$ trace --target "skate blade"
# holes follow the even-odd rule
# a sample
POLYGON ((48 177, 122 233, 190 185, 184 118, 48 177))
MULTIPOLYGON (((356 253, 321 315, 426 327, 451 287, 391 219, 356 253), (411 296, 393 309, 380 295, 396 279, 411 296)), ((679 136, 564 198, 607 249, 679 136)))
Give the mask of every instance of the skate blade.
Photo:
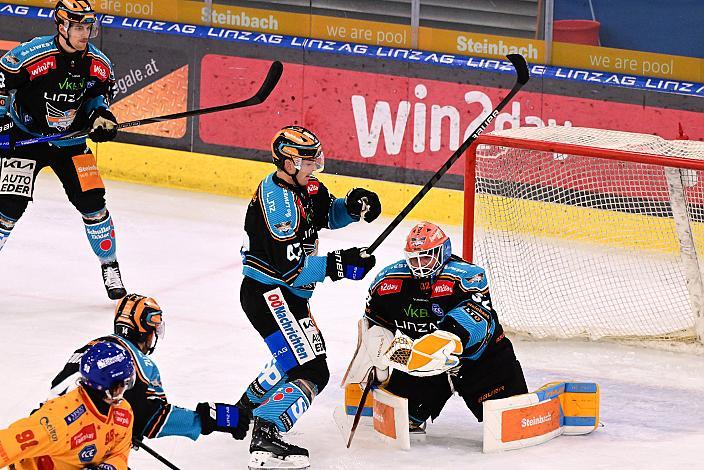
POLYGON ((297 470, 305 470, 310 468, 309 457, 302 455, 294 455, 283 458, 276 457, 271 453, 258 451, 250 453, 250 459, 248 465, 249 470, 276 470, 280 469, 297 470))

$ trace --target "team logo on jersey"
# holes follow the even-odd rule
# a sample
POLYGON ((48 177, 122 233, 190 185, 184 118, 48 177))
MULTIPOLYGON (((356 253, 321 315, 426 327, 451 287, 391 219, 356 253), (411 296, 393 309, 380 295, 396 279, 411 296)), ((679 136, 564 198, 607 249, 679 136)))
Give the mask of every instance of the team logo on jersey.
POLYGON ((395 294, 400 292, 402 287, 403 281, 399 279, 391 279, 389 280, 385 280, 381 282, 377 288, 377 293, 380 295, 384 295, 395 294))
POLYGON ((47 102, 46 104, 47 114, 46 118, 49 126, 55 128, 60 131, 67 129, 73 122, 75 118, 77 110, 71 109, 64 111, 59 109, 47 102))
POLYGON ((86 407, 82 404, 76 409, 64 418, 65 421, 67 425, 69 425, 76 421, 76 420, 86 412, 86 407))
POLYGON ((101 81, 106 81, 109 77, 109 71, 107 66, 103 62, 93 59, 90 66, 90 76, 96 77, 101 81))
POLYGON ((97 433, 96 432, 95 424, 91 424, 84 427, 77 433, 71 437, 71 450, 79 447, 87 442, 96 440, 97 433))
POLYGON ((19 63, 19 59, 13 55, 9 53, 8 53, 4 56, 4 60, 8 63, 12 65, 16 65, 19 63))
POLYGON ((292 227, 291 228, 292 222, 291 220, 286 220, 288 221, 284 221, 277 223, 275 223, 274 226, 280 233, 285 234, 291 231, 292 227))
POLYGON ((117 408, 113 410, 114 422, 118 425, 124 427, 128 427, 131 421, 131 416, 129 412, 125 410, 117 408))
POLYGON ((307 185, 307 191, 309 195, 314 195, 318 193, 320 185, 320 182, 316 180, 310 180, 307 185))
POLYGON ((454 288, 454 283, 451 281, 443 280, 439 280, 433 284, 431 298, 452 295, 454 288))
POLYGON ((79 453, 78 457, 81 462, 86 463, 92 461, 95 457, 97 453, 97 448, 95 444, 90 444, 82 449, 79 453))
POLYGON ((52 69, 56 69, 57 65, 55 56, 51 56, 30 66, 26 70, 28 71, 30 80, 31 81, 39 77, 48 73, 52 69))
POLYGON ((475 283, 479 283, 483 280, 484 276, 483 273, 479 273, 470 278, 465 278, 470 284, 475 283))

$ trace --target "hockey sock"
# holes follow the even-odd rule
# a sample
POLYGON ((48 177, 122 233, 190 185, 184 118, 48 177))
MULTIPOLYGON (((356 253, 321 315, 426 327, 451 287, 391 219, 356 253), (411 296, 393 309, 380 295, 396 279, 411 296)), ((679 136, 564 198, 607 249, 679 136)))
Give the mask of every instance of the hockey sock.
POLYGON ((116 260, 116 244, 114 228, 112 220, 107 208, 104 208, 99 211, 92 213, 83 213, 83 219, 87 236, 93 250, 100 260, 102 265, 116 260))
POLYGON ((285 432, 291 429, 295 423, 300 417, 309 407, 316 392, 315 386, 304 380, 293 380, 295 381, 285 383, 278 387, 270 397, 252 412, 254 416, 275 424, 280 432, 285 432))
POLYGON ((272 357, 272 360, 266 364, 258 376, 248 387, 240 403, 246 407, 254 409, 270 397, 274 392, 279 384, 284 383, 287 378, 286 374, 279 369, 276 359, 272 357))
POLYGON ((9 236, 17 220, 9 217, 0 212, 0 251, 2 248, 6 240, 9 236))

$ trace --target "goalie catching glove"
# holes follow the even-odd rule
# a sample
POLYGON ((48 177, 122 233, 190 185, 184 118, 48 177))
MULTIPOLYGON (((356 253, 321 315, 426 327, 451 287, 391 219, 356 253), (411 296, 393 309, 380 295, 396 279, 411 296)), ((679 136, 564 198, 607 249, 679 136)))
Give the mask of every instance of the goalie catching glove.
POLYGON ((196 411, 200 417, 201 423, 201 434, 207 435, 215 431, 228 433, 238 440, 245 439, 251 418, 251 412, 234 405, 220 403, 206 402, 197 404, 196 411))
POLYGON ((390 367, 415 376, 431 376, 443 373, 458 366, 460 361, 458 356, 462 353, 463 347, 460 339, 455 334, 442 330, 437 330, 418 339, 414 340, 398 331, 390 346, 384 354, 384 358, 390 367))

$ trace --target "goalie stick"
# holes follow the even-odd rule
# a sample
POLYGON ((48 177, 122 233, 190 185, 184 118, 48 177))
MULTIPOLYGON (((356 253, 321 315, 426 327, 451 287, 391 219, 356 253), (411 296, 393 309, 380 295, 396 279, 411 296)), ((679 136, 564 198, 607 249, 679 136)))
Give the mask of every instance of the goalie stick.
MULTIPOLYGON (((228 110, 253 106, 263 103, 271 93, 277 84, 282 74, 283 66, 280 61, 274 61, 271 65, 266 77, 259 90, 251 97, 245 100, 213 107, 191 110, 183 112, 125 122, 117 124, 117 129, 121 129, 188 117, 201 115, 228 110)), ((13 143, 14 148, 52 141, 86 136, 89 132, 83 130, 38 137, 23 140, 13 143)), ((6 148, 11 148, 10 142, 4 142, 0 139, 0 149, 6 148)))
POLYGON ((525 58, 519 54, 510 54, 506 56, 514 66, 517 76, 516 82, 508 94, 450 157, 445 163, 430 179, 416 195, 404 208, 366 250, 370 255, 388 236, 411 211, 449 169, 453 165, 488 126, 498 115, 500 111, 504 108, 530 78, 528 67, 525 58))
POLYGON ((158 453, 146 445, 141 440, 134 438, 132 441, 133 446, 137 448, 141 448, 161 462, 170 469, 175 470, 181 470, 158 453))
POLYGON ((347 443, 347 448, 349 448, 359 423, 362 413, 366 399, 369 393, 376 378, 375 375, 375 368, 372 366, 367 377, 367 382, 361 396, 360 402, 355 413, 349 437, 347 443))

